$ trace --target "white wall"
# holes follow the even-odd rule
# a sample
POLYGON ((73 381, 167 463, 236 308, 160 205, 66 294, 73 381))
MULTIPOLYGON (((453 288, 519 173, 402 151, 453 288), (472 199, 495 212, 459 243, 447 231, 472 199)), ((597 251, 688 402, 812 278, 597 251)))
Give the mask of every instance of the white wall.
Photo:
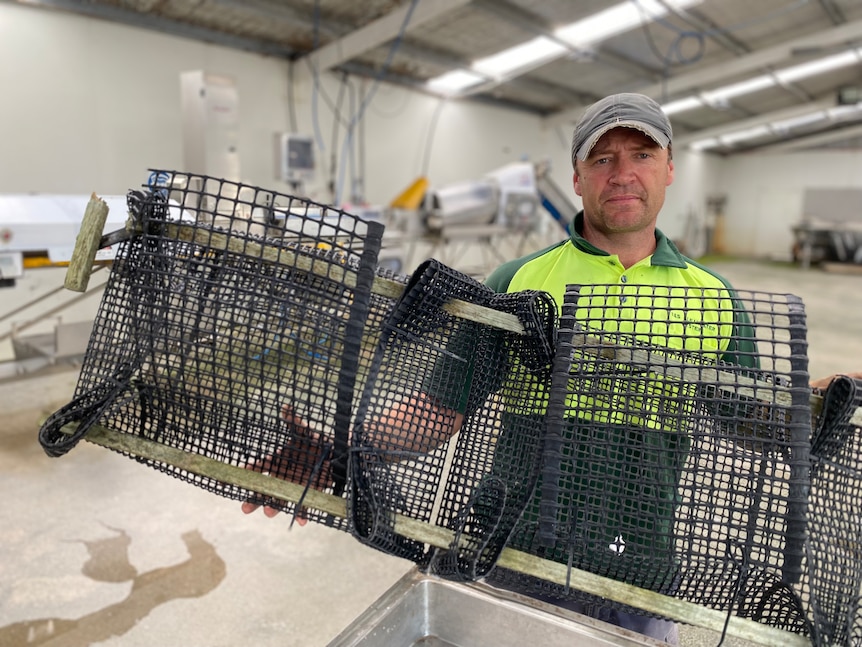
POLYGON ((0 192, 25 192, 121 193, 145 180, 147 165, 177 165, 181 156, 180 123, 178 119, 179 87, 175 61, 207 59, 203 48, 190 43, 126 28, 108 28, 104 22, 85 20, 62 13, 5 5, 0 8, 0 55, 5 63, 0 68, 0 84, 4 89, 4 100, 0 106, 0 136, 3 146, 0 192))
POLYGON ((803 151, 789 153, 740 155, 729 159, 721 165, 721 184, 728 196, 726 212, 728 242, 732 244, 734 252, 740 255, 762 258, 789 258, 793 241, 791 227, 803 218, 803 196, 806 188, 862 188, 862 150, 829 152, 803 151))
POLYGON ((706 197, 721 192, 719 181, 721 160, 717 157, 684 150, 673 150, 674 168, 674 180, 667 191, 665 205, 660 215, 658 224, 662 231, 675 240, 678 240, 686 253, 695 255, 704 250, 706 242, 687 240, 691 231, 690 227, 699 225, 701 229, 707 225, 706 197))

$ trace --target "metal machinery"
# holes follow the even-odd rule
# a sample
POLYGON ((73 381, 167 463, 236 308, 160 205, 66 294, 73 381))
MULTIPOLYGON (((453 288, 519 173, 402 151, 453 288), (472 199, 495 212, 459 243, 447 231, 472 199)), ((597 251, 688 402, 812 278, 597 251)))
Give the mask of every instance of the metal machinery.
POLYGON ((821 263, 862 264, 862 189, 852 189, 810 188, 805 190, 803 198, 803 217, 792 229, 794 238, 792 250, 794 261, 798 262, 804 267, 821 263))
MULTIPOLYGON (((101 290, 101 283, 96 282, 84 295, 65 292, 61 286, 37 283, 15 290, 16 286, 27 272, 67 266, 70 260, 89 195, 23 195, 0 195, 0 285, 3 289, 4 308, 0 312, 0 343, 11 345, 0 361, 0 379, 27 373, 61 361, 74 360, 83 355, 91 331, 94 304, 84 303, 88 296, 101 290)), ((110 209, 104 232, 122 229, 127 216, 126 196, 103 197, 110 209)), ((97 264, 110 263, 116 254, 116 245, 99 250, 95 260, 97 264)))
MULTIPOLYGON (((81 219, 90 196, 83 195, 0 195, 0 279, 2 287, 14 287, 16 280, 22 277, 25 269, 65 265, 70 260, 76 237, 81 225, 81 219)), ((126 220, 126 196, 110 196, 104 198, 111 210, 105 230, 121 228, 126 220)), ((97 261, 108 261, 114 259, 114 250, 109 246, 98 253, 97 261)))
POLYGON ((565 231, 577 211, 564 192, 559 189, 550 178, 548 165, 544 163, 516 162, 506 165, 487 174, 481 178, 427 189, 427 183, 421 178, 393 201, 389 216, 395 235, 389 247, 403 247, 403 267, 411 269, 419 259, 418 248, 423 246, 423 256, 434 257, 472 274, 483 276, 495 265, 522 253, 529 237, 543 234, 547 221, 542 215, 543 207, 565 231))

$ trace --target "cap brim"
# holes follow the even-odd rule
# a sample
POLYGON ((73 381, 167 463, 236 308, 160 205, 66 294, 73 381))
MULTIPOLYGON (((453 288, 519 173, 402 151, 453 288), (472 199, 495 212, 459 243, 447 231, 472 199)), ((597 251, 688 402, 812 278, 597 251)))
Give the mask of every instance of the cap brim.
POLYGON ((598 141, 603 135, 611 130, 618 128, 631 128, 641 131, 652 139, 662 148, 667 148, 669 142, 669 138, 656 128, 641 121, 631 120, 625 121, 615 121, 600 128, 593 132, 585 141, 578 150, 576 154, 578 159, 585 161, 593 148, 598 141))

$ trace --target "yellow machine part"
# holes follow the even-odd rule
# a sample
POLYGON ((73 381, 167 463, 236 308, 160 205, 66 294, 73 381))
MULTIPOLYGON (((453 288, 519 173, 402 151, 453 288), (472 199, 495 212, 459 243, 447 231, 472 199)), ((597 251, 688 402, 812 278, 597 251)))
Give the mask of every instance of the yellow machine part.
POLYGON ((23 269, 31 269, 49 267, 67 267, 70 263, 67 261, 62 261, 54 262, 46 255, 40 255, 36 256, 24 256, 23 261, 23 269))
POLYGON ((428 179, 421 175, 406 189, 393 200, 390 205, 392 208, 396 208, 414 210, 420 206, 429 185, 428 179))

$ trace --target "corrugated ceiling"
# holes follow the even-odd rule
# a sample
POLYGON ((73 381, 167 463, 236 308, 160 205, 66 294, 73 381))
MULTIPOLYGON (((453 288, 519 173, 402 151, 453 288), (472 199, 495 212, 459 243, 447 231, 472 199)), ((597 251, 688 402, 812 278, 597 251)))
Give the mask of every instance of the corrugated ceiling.
MULTIPOLYGON (((572 122, 588 102, 610 93, 625 91, 644 92, 665 103, 847 51, 855 51, 855 62, 835 70, 787 82, 781 79, 771 87, 672 115, 677 141, 690 142, 838 106, 840 96, 847 97, 862 86, 862 0, 704 0, 686 9, 672 9, 658 20, 644 20, 641 25, 584 50, 571 48, 567 55, 504 80, 486 83, 463 99, 487 101, 540 115, 553 125, 572 122)), ((550 36, 555 28, 589 16, 620 2, 596 0, 223 0, 28 0, 28 5, 36 4, 292 60, 308 57, 316 66, 357 75, 382 76, 388 81, 422 89, 430 78, 459 67, 469 67, 471 61, 540 36, 550 36)), ((773 129, 759 138, 730 145, 718 143, 713 150, 724 155, 771 147, 862 146, 862 103, 859 110, 829 113, 803 127, 773 129)), ((619 0, 629 2, 648 14, 647 0, 619 0)), ((673 0, 657 0, 670 7, 673 0)))

